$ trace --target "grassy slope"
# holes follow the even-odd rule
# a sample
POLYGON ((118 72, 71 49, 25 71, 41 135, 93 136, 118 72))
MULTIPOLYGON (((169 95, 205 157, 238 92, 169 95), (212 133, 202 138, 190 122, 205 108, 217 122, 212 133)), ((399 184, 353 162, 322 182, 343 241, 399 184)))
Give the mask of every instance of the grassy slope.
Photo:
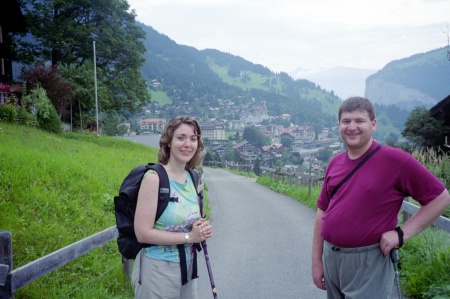
MULTIPOLYGON (((113 196, 117 193, 122 180, 133 166, 156 160, 156 150, 148 147, 119 139, 69 133, 60 135, 53 135, 28 127, 14 126, 0 123, 0 189, 2 195, 0 201, 0 229, 11 231, 13 240, 14 269, 24 265, 31 261, 114 225, 113 196)), ((131 298, 132 294, 121 272, 121 257, 117 249, 116 243, 113 241, 26 286, 15 293, 15 298, 39 298, 46 294, 46 298, 61 298, 65 296, 72 298, 131 298)))
MULTIPOLYGON (((264 84, 267 80, 271 80, 273 85, 274 89, 279 91, 284 88, 284 84, 274 75, 270 77, 266 77, 259 74, 253 73, 248 71, 246 74, 250 80, 247 80, 245 83, 241 81, 241 77, 232 77, 228 76, 228 67, 224 66, 220 66, 210 61, 209 66, 224 82, 229 84, 240 88, 244 90, 249 89, 258 89, 266 91, 270 91, 270 88, 264 84)), ((312 89, 302 94, 302 97, 309 100, 314 99, 325 99, 330 96, 327 92, 323 90, 312 89)), ((337 111, 338 106, 338 102, 331 103, 325 100, 321 100, 323 112, 333 115, 335 115, 337 111)))
POLYGON ((166 104, 172 104, 173 101, 172 100, 165 92, 161 91, 159 91, 151 90, 151 93, 152 101, 154 101, 158 102, 161 107, 166 104))

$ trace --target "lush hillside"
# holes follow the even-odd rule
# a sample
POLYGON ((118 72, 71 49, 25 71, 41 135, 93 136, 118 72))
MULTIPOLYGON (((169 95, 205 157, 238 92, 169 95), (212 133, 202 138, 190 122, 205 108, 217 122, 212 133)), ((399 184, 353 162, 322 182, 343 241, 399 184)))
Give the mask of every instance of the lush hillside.
MULTIPOLYGON (((295 124, 309 124, 317 127, 326 126, 335 126, 337 112, 341 99, 332 92, 328 92, 313 82, 302 79, 294 79, 285 73, 275 73, 266 67, 248 61, 238 56, 212 49, 198 50, 190 46, 179 45, 168 37, 155 31, 152 27, 140 24, 146 33, 146 39, 144 43, 147 49, 145 57, 146 62, 142 70, 150 87, 154 101, 151 107, 155 110, 160 108, 160 117, 170 117, 176 114, 190 114, 206 120, 210 117, 230 120, 239 119, 240 114, 244 111, 256 114, 261 106, 267 107, 268 116, 278 116, 285 113, 292 115, 291 121, 295 124), (220 113, 212 115, 208 114, 208 109, 218 109, 220 113), (228 107, 223 103, 228 100, 228 107)), ((397 140, 409 113, 404 107, 393 105, 389 103, 377 103, 377 110, 379 121, 376 137, 383 142, 387 138, 397 140)))
MULTIPOLYGON (((17 268, 45 255, 114 225, 113 196, 117 192, 124 177, 132 167, 156 159, 156 149, 116 138, 67 133, 69 134, 54 135, 24 126, 16 126, 0 123, 0 189, 2 193, 0 204, 0 229, 11 231, 13 240, 13 265, 17 268)), ((46 275, 15 293, 15 298, 46 298, 132 298, 131 290, 125 281, 122 272, 122 262, 116 243, 112 241, 57 270, 46 275)))
MULTIPOLYGON (((264 102, 270 115, 275 116, 285 113, 291 114, 294 123, 300 124, 305 123, 330 125, 335 122, 335 115, 340 99, 332 94, 325 91, 312 82, 305 80, 295 80, 285 73, 275 74, 267 68, 261 65, 254 64, 237 56, 210 49, 199 51, 194 48, 177 44, 168 37, 157 32, 147 25, 141 25, 147 35, 145 45, 147 49, 146 62, 142 70, 152 90, 165 92, 172 100, 170 112, 174 114, 181 112, 186 112, 186 102, 192 109, 189 113, 200 117, 205 116, 205 109, 219 107, 218 101, 222 99, 230 100, 241 109, 252 109, 252 105, 260 105, 264 102)), ((223 111, 222 118, 233 119, 237 111, 230 113, 223 111)))
POLYGON ((415 106, 424 106, 428 109, 450 94, 450 63, 447 58, 447 49, 446 47, 423 53, 414 55, 410 57, 390 62, 381 70, 367 78, 366 85, 365 95, 378 103, 387 105, 393 104, 411 111, 415 106))

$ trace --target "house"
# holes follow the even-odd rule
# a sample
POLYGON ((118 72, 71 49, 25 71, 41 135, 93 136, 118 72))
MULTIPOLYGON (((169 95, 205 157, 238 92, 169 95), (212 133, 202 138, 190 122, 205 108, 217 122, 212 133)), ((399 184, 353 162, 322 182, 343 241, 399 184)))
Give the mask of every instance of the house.
POLYGON ((252 144, 249 141, 245 140, 241 142, 232 147, 234 148, 232 149, 236 150, 242 154, 243 153, 259 153, 260 151, 259 147, 252 144))
POLYGON ((263 146, 263 152, 273 154, 282 154, 284 151, 285 150, 283 145, 280 143, 272 143, 272 144, 267 146, 263 146))
POLYGON ((212 151, 219 154, 220 157, 222 157, 225 150, 226 150, 227 146, 224 144, 213 144, 212 147, 212 151))
MULTIPOLYGON (((430 109, 430 116, 438 120, 442 120, 444 121, 444 125, 446 128, 450 128, 450 95, 445 98, 439 102, 430 109)), ((441 132, 442 136, 442 143, 445 147, 450 148, 450 129, 446 130, 448 131, 441 132)))
POLYGON ((296 139, 305 140, 314 140, 315 136, 314 128, 311 126, 295 126, 293 129, 292 133, 295 137, 296 139))
POLYGON ((0 14, 0 83, 12 83, 13 79, 12 58, 12 40, 9 33, 26 33, 25 19, 24 18, 17 0, 3 0, 1 5, 0 14))
POLYGON ((295 136, 292 134, 288 132, 283 132, 280 136, 281 138, 285 138, 290 140, 293 141, 295 140, 295 136))
POLYGON ((225 135, 225 126, 221 123, 217 123, 209 122, 211 123, 207 123, 201 124, 202 136, 203 140, 208 139, 212 141, 221 141, 226 140, 225 135))
POLYGON ((165 119, 159 119, 161 118, 153 119, 146 118, 139 121, 139 126, 141 131, 144 131, 163 132, 165 127, 166 121, 165 119))

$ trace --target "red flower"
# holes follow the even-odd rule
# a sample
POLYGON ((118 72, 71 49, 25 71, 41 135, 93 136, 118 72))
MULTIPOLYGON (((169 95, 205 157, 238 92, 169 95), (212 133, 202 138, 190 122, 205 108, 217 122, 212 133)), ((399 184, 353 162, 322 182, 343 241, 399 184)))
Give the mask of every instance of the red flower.
POLYGON ((10 90, 11 86, 7 84, 1 83, 0 84, 0 91, 9 92, 10 92, 10 90))

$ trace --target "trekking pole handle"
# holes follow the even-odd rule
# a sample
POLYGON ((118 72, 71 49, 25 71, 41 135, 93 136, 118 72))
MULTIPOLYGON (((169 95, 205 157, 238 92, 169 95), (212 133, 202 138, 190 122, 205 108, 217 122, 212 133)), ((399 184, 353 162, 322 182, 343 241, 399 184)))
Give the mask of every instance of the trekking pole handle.
POLYGON ((398 261, 398 250, 397 248, 393 248, 390 252, 390 257, 393 263, 397 263, 398 261))

